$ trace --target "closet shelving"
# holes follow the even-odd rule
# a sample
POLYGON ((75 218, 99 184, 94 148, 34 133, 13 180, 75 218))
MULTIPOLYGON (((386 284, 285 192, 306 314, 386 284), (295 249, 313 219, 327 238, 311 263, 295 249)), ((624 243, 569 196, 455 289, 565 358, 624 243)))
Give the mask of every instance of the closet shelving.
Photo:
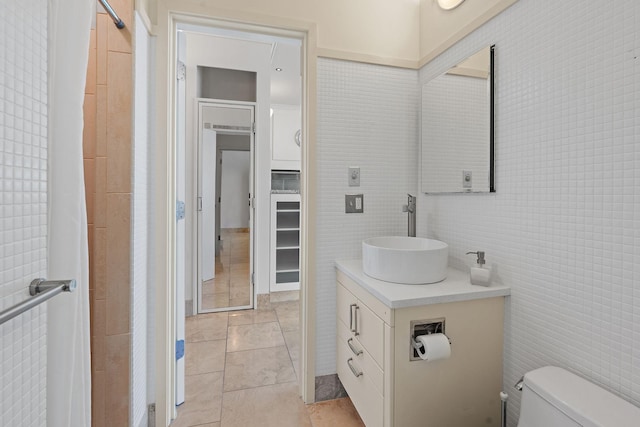
POLYGON ((271 291, 299 290, 300 274, 300 194, 272 194, 271 243, 271 281, 270 285, 271 291))

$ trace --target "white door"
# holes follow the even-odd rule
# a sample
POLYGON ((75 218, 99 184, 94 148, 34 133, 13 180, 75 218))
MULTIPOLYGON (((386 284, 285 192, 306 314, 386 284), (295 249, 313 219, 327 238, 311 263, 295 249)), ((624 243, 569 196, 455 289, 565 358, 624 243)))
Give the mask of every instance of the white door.
POLYGON ((209 129, 203 129, 202 136, 201 154, 199 159, 201 175, 201 190, 198 203, 201 208, 202 227, 201 228, 201 281, 209 281, 215 277, 215 244, 217 237, 215 234, 216 212, 216 153, 217 155, 216 143, 217 131, 209 129))
POLYGON ((216 249, 220 237, 216 232, 216 222, 220 223, 220 215, 216 215, 216 209, 220 209, 219 200, 216 194, 216 166, 220 160, 217 155, 225 143, 222 138, 227 135, 248 137, 250 158, 249 189, 242 197, 250 196, 244 203, 251 203, 254 187, 254 103, 234 102, 216 102, 200 99, 197 106, 198 122, 197 196, 198 217, 196 251, 197 272, 196 289, 198 313, 222 311, 253 307, 254 292, 252 280, 253 274, 253 260, 254 212, 253 205, 249 211, 249 247, 248 252, 249 268, 246 272, 246 294, 248 299, 234 298, 234 289, 227 289, 226 301, 224 287, 215 280, 229 280, 229 274, 221 274, 216 278, 216 268, 226 268, 219 258, 222 251, 216 249), (202 290, 207 286, 205 295, 202 290), (215 300, 215 304, 208 302, 215 300))

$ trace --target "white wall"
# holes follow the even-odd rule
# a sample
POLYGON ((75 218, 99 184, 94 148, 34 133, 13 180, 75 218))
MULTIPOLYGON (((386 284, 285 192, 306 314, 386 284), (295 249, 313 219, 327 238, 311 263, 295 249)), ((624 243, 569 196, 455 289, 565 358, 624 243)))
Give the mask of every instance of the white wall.
MULTIPOLYGON (((21 2, 0 2, 0 175, 2 185, 0 193, 0 311, 29 298, 28 285, 36 277, 46 277, 47 265, 47 85, 47 0, 28 0, 21 2)), ((46 376, 47 369, 46 334, 47 324, 46 305, 41 305, 0 326, 0 424, 10 426, 42 426, 46 424, 46 376)))
POLYGON ((384 235, 404 235, 407 231, 407 216, 400 207, 407 202, 407 192, 415 195, 418 187, 418 109, 419 95, 417 71, 329 59, 318 59, 318 71, 317 157, 318 172, 316 188, 317 224, 315 247, 316 251, 316 317, 316 376, 335 373, 336 291, 334 260, 361 258, 361 239, 384 235), (344 214, 344 197, 346 193, 364 193, 364 214, 344 214), (359 166, 361 170, 361 187, 348 187, 348 166, 359 166))
POLYGON ((221 228, 247 228, 249 223, 249 208, 248 201, 249 185, 250 163, 250 151, 232 151, 226 150, 222 152, 222 160, 221 219, 221 228))
POLYGON ((487 44, 496 43, 496 194, 484 195, 424 196, 418 201, 419 234, 436 237, 450 244, 450 262, 457 267, 469 266, 474 259, 462 254, 470 250, 486 250, 487 262, 496 264, 500 281, 513 287, 506 318, 504 386, 511 396, 509 415, 514 426, 521 396, 510 387, 527 371, 548 364, 569 368, 640 406, 640 295, 638 290, 640 239, 637 228, 640 220, 640 123, 640 52, 637 41, 640 24, 640 2, 634 1, 589 2, 588 6, 582 1, 521 0, 426 67, 422 76, 433 76, 487 44))

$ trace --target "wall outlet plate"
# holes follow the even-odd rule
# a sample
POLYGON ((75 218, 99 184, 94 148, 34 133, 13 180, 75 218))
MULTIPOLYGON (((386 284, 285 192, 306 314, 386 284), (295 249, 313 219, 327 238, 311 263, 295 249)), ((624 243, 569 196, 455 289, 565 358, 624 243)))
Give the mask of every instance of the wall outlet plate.
POLYGON ((349 186, 360 186, 360 168, 358 167, 349 167, 348 170, 348 182, 349 186))
POLYGON ((345 197, 345 213, 363 213, 363 194, 357 194, 351 195, 347 194, 345 197))

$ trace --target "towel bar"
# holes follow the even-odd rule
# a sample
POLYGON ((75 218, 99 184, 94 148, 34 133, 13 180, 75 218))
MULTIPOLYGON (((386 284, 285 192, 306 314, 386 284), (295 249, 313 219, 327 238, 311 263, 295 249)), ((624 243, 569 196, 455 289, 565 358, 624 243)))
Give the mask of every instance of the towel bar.
POLYGON ((65 280, 57 280, 47 281, 43 278, 33 279, 29 287, 29 291, 32 298, 28 299, 5 310, 0 313, 0 325, 23 313, 57 295, 62 292, 72 292, 76 289, 77 284, 75 279, 65 280))

